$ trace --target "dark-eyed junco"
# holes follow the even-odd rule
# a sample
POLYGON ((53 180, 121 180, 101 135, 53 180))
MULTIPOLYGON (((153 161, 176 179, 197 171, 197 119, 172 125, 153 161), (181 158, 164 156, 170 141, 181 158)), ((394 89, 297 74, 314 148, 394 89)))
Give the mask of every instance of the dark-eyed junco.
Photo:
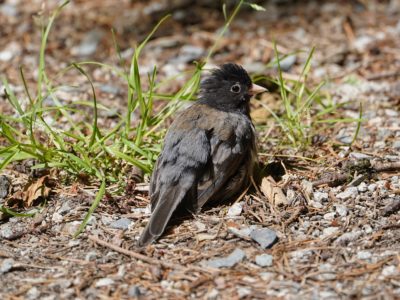
POLYGON ((255 131, 249 113, 249 101, 252 95, 267 90, 252 83, 248 74, 240 65, 228 63, 215 70, 201 83, 199 99, 177 117, 171 126, 165 138, 163 149, 158 159, 151 178, 150 191, 152 215, 139 240, 139 245, 143 246, 152 242, 161 236, 171 216, 180 204, 185 206, 190 212, 198 212, 206 202, 227 200, 239 195, 248 187, 256 158, 255 131))

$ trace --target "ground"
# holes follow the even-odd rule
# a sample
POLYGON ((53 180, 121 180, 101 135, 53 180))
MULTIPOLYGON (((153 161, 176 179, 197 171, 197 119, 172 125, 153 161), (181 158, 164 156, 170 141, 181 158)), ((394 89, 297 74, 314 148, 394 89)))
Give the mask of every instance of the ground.
MULTIPOLYGON (((92 216, 84 233, 73 238, 99 188, 98 184, 64 181, 60 172, 49 173, 52 178, 51 190, 47 202, 29 204, 41 206, 40 212, 33 217, 0 217, 0 294, 2 299, 117 299, 140 298, 182 299, 186 298, 231 299, 396 299, 400 298, 400 86, 399 80, 400 52, 400 2, 394 1, 260 1, 267 11, 242 10, 220 43, 210 61, 211 65, 232 61, 242 64, 250 73, 278 77, 276 67, 267 64, 274 58, 273 40, 282 54, 291 54, 282 67, 286 78, 297 78, 312 47, 316 47, 308 80, 315 84, 326 80, 323 90, 336 105, 341 119, 357 119, 362 108, 362 121, 356 141, 349 148, 357 129, 357 122, 339 122, 319 132, 312 146, 301 150, 282 145, 276 123, 269 113, 255 105, 252 112, 259 136, 259 159, 278 183, 269 183, 265 178, 260 186, 235 203, 214 206, 195 216, 190 216, 171 226, 158 242, 143 249, 137 247, 136 242, 149 216, 148 176, 141 182, 130 181, 123 194, 114 195, 112 186, 92 216), (282 198, 270 196, 271 187, 282 198), (272 203, 279 198, 285 205, 272 203)), ((53 77, 72 61, 94 60, 117 66, 118 61, 110 29, 114 27, 123 58, 129 58, 135 45, 144 38, 166 11, 161 1, 102 1, 73 1, 61 12, 50 35, 46 57, 48 73, 53 77)), ((140 63, 143 76, 157 64, 161 77, 168 77, 193 68, 192 61, 204 58, 225 21, 221 10, 210 3, 186 7, 187 1, 175 1, 174 13, 143 50, 140 63)), ((41 16, 46 17, 55 4, 51 1, 0 0, 0 71, 8 79, 15 94, 23 98, 23 86, 19 76, 19 65, 23 66, 28 86, 36 86, 41 16)), ((100 116, 102 126, 115 126, 113 114, 123 112, 126 106, 126 88, 112 73, 100 68, 90 69, 100 103, 115 110, 100 116)), ((0 181, 0 205, 20 191, 31 178, 43 178, 40 173, 31 171, 29 161, 4 169, 0 181)), ((90 87, 84 77, 75 72, 57 78, 58 82, 76 88, 60 90, 69 101, 90 97, 90 87)), ((279 93, 272 88, 271 93, 260 98, 278 113, 282 106, 279 93)), ((1 86, 0 114, 11 115, 1 86)), ((185 81, 179 78, 166 87, 166 92, 175 92, 185 81)))

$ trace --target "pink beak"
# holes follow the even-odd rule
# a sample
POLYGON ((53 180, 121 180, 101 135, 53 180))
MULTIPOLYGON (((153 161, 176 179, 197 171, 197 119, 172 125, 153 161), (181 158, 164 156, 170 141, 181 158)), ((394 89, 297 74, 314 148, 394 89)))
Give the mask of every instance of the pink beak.
POLYGON ((260 93, 269 91, 265 88, 261 86, 257 85, 253 83, 252 86, 249 91, 250 95, 253 96, 260 93))

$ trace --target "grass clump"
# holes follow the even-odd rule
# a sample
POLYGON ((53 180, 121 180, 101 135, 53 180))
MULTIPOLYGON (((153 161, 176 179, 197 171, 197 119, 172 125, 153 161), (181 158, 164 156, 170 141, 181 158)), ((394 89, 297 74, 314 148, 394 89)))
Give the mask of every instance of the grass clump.
MULTIPOLYGON (((349 122, 356 122, 359 129, 362 118, 362 111, 360 107, 360 117, 357 119, 336 117, 339 108, 345 104, 337 104, 331 99, 329 94, 321 91, 322 87, 325 85, 325 81, 319 82, 316 86, 311 87, 307 80, 309 76, 311 68, 312 58, 315 51, 315 46, 310 50, 301 72, 297 80, 289 79, 285 79, 281 67, 281 61, 286 56, 281 56, 277 49, 276 43, 274 43, 275 59, 273 63, 277 66, 278 72, 278 79, 268 79, 278 86, 283 106, 283 111, 279 113, 273 111, 267 106, 262 103, 263 107, 268 110, 275 119, 283 133, 281 144, 290 145, 296 149, 303 150, 311 146, 313 142, 313 137, 326 130, 325 124, 334 125, 338 123, 349 122)), ((357 130, 353 140, 354 143, 359 130, 357 130)))

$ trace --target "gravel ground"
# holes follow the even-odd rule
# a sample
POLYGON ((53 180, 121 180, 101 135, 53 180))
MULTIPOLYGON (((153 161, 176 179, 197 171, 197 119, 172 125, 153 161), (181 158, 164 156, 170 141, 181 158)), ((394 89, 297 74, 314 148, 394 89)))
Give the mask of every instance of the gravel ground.
MULTIPOLYGON (((170 227, 160 241, 141 250, 135 244, 149 216, 148 183, 132 184, 123 196, 106 196, 89 221, 86 231, 77 238, 73 238, 99 187, 77 183, 58 183, 52 187, 49 201, 43 205, 43 210, 32 218, 22 217, 0 218, 0 294, 2 299, 124 299, 132 298, 192 299, 400 299, 400 86, 399 82, 400 48, 400 4, 396 1, 318 1, 295 2, 270 1, 265 4, 266 12, 242 11, 219 46, 211 64, 233 61, 243 64, 250 72, 276 76, 276 69, 264 67, 273 57, 272 40, 276 40, 282 54, 317 46, 309 80, 316 82, 328 80, 322 91, 329 93, 334 104, 344 104, 339 110, 342 118, 358 118, 361 102, 364 119, 356 142, 349 147, 358 125, 351 123, 339 123, 321 134, 322 140, 306 151, 297 152, 279 147, 278 130, 259 127, 260 161, 270 167, 270 173, 278 183, 270 185, 265 178, 260 187, 235 203, 211 207, 196 216, 185 216, 170 227), (285 205, 276 205, 268 192, 273 187, 285 205)), ((123 0, 117 7, 113 2, 103 0, 95 2, 70 3, 61 14, 50 37, 47 61, 50 74, 54 74, 73 60, 92 59, 118 65, 108 29, 115 26, 124 57, 132 54, 131 47, 150 30, 145 24, 154 24, 163 10, 156 5, 157 1, 131 3, 123 0)), ((168 77, 193 67, 189 62, 203 57, 224 22, 220 11, 208 5, 196 5, 196 18, 184 5, 175 11, 172 18, 145 48, 141 62, 143 75, 157 63, 161 77, 168 77)), ((17 95, 22 95, 23 88, 18 78, 18 65, 24 64, 28 85, 34 85, 40 32, 37 26, 42 1, 0 1, 0 31, 4 37, 0 41, 0 72, 5 73, 17 95)), ((122 83, 104 70, 94 68, 92 72, 101 103, 123 113, 126 90, 122 83)), ((16 193, 33 177, 42 178, 39 174, 32 173, 28 161, 3 171, 0 177, 0 204, 16 193)), ((59 90, 67 102, 89 95, 90 88, 78 74, 70 74, 62 79, 80 88, 59 90)), ((290 77, 300 73, 307 56, 298 52, 284 61, 285 76, 290 77)), ((113 115, 101 115, 102 126, 113 126, 113 115)), ((271 125, 264 115, 254 114, 257 125, 271 125)), ((172 83, 166 90, 174 92, 184 79, 172 83)), ((10 108, 2 100, 0 113, 7 114, 10 108)), ((273 92, 266 101, 280 98, 273 92)), ((2 86, 0 96, 5 101, 2 86)))

